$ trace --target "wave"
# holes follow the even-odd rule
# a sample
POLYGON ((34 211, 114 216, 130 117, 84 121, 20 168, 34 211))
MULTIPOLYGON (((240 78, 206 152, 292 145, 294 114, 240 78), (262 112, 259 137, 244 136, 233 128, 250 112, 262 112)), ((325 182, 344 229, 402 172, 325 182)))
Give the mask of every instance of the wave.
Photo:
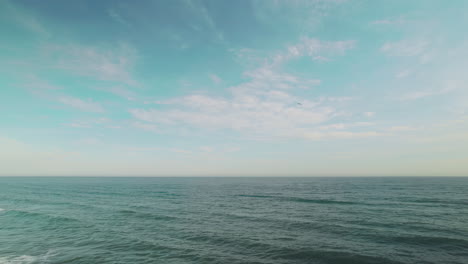
POLYGON ((315 199, 296 197, 287 197, 281 196, 261 195, 236 195, 240 197, 261 198, 268 198, 277 200, 282 201, 295 202, 306 203, 327 204, 359 204, 359 203, 351 201, 334 200, 328 199, 315 199))
POLYGON ((442 237, 420 236, 398 236, 390 238, 396 242, 415 245, 427 247, 432 247, 430 246, 436 247, 457 250, 457 249, 462 250, 468 248, 468 241, 463 239, 447 237, 442 237))
POLYGON ((134 216, 138 218, 156 220, 166 220, 171 221, 169 220, 174 220, 179 219, 176 217, 167 215, 153 214, 155 213, 137 211, 129 209, 123 209, 116 212, 126 216, 134 216))
POLYGON ((33 263, 39 260, 37 259, 39 258, 32 256, 25 255, 21 256, 4 257, 0 257, 0 264, 26 264, 33 263))
POLYGON ((403 201, 406 202, 424 204, 432 204, 451 205, 468 205, 468 200, 454 200, 446 199, 448 200, 438 199, 430 199, 426 198, 428 199, 416 199, 403 201))
POLYGON ((49 258, 54 255, 55 255, 50 249, 46 254, 38 256, 23 255, 19 256, 10 256, 0 257, 0 264, 22 264, 43 263, 49 263, 49 258))
POLYGON ((77 223, 82 222, 78 219, 74 218, 65 216, 53 215, 41 212, 34 212, 22 210, 9 210, 8 213, 14 215, 21 217, 25 217, 38 218, 46 219, 50 221, 59 222, 68 222, 72 223, 73 222, 77 223))

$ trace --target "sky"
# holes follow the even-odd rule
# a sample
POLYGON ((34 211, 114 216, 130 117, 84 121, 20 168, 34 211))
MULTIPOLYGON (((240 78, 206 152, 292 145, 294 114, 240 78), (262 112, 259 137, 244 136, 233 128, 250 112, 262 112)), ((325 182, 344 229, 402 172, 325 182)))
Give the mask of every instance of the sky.
POLYGON ((397 0, 391 1, 359 0, 287 0, 134 1, 0 0, 0 154, 0 176, 468 176, 468 15, 468 0, 397 0))

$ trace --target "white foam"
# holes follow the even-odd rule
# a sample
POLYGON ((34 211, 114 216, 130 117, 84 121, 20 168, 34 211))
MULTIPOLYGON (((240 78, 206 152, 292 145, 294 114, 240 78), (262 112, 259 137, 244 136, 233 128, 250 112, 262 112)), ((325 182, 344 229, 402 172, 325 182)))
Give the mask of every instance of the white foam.
POLYGON ((23 264, 42 263, 48 263, 48 258, 56 254, 51 250, 50 249, 47 253, 41 256, 32 256, 26 255, 18 256, 0 257, 0 264, 23 264))
POLYGON ((5 209, 1 208, 0 207, 0 212, 5 211, 5 209))
POLYGON ((25 255, 21 255, 23 256, 7 257, 0 257, 0 264, 27 264, 32 263, 38 260, 38 257, 31 256, 25 255))

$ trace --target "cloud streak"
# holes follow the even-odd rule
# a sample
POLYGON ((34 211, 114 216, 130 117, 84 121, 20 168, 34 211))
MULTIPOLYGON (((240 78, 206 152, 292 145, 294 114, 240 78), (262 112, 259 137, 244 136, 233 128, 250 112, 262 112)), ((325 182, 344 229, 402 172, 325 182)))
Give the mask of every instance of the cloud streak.
POLYGON ((98 103, 91 100, 92 99, 84 100, 70 96, 60 96, 58 99, 59 102, 66 105, 77 109, 82 111, 89 112, 101 113, 104 112, 104 108, 98 103))
POLYGON ((77 45, 48 45, 45 50, 50 54, 57 57, 57 61, 55 63, 55 67, 69 72, 76 75, 88 77, 103 81, 109 81, 133 86, 138 84, 131 74, 137 55, 135 50, 126 44, 122 44, 114 49, 110 49, 106 50, 94 47, 77 45))

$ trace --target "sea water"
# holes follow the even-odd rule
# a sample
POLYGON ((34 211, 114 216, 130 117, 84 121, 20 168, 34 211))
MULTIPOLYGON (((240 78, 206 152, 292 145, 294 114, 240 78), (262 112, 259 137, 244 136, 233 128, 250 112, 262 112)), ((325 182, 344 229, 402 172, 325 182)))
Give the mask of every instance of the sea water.
POLYGON ((11 263, 87 263, 330 263, 362 264, 369 263, 468 263, 468 178, 432 177, 326 178, 129 178, 44 177, 32 178, 6 177, 0 179, 0 264, 11 263))

